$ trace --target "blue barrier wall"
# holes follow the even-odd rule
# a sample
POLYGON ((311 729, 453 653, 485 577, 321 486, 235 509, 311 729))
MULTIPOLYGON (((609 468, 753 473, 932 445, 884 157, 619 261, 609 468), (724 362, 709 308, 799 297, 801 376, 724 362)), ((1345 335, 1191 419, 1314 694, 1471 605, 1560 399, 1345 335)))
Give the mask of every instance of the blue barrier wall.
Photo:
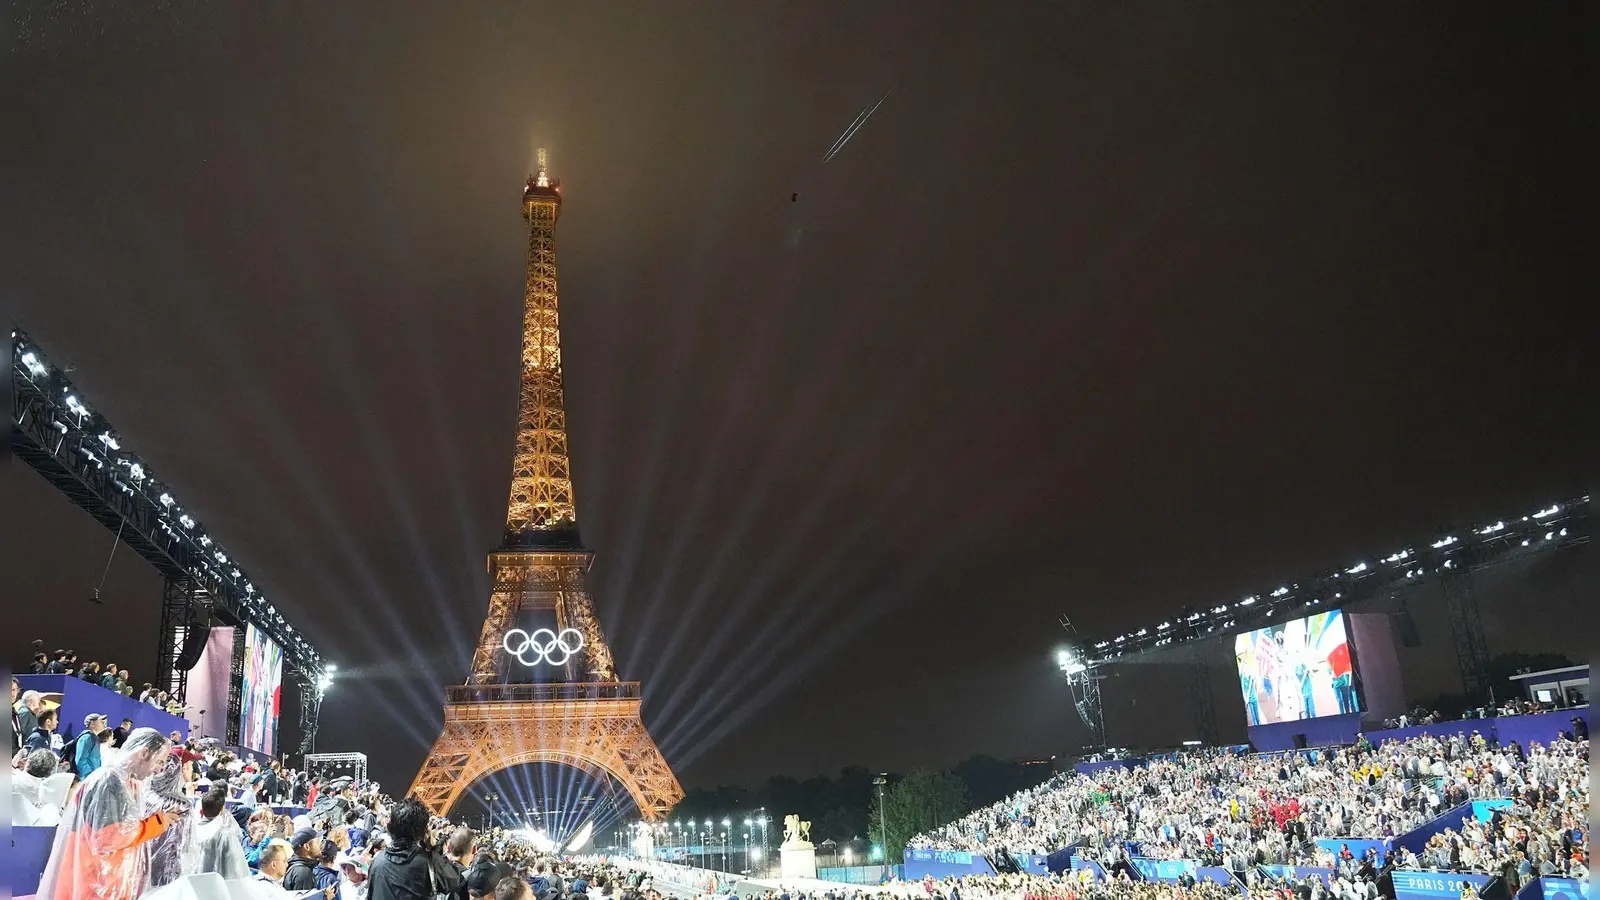
POLYGON ((1396 838, 1394 844, 1420 854, 1430 838, 1448 828, 1459 831, 1466 822, 1474 817, 1473 803, 1467 802, 1453 808, 1430 821, 1396 838))
POLYGON ((1013 858, 1024 872, 1039 875, 1046 875, 1050 873, 1048 861, 1049 857, 1042 855, 1012 853, 1013 858))
POLYGON ((1314 842, 1320 847, 1331 852, 1337 857, 1343 848, 1347 845, 1356 859, 1361 859, 1369 849, 1377 849, 1380 861, 1383 855, 1388 851, 1392 843, 1390 839, 1382 838, 1317 838, 1314 842))
POLYGON ((1097 881, 1103 881, 1107 880, 1107 875, 1105 869, 1096 861, 1074 856, 1071 861, 1071 868, 1074 872, 1086 869, 1093 872, 1097 881))
POLYGON ((1072 870, 1072 861, 1082 844, 1081 840, 1067 847, 1057 850, 1049 855, 1046 859, 1046 867, 1051 874, 1072 870))
POLYGON ((1591 881, 1560 877, 1546 877, 1532 880, 1522 888, 1516 896, 1516 900, 1587 900, 1591 895, 1591 881))
POLYGON ((936 879, 974 875, 991 875, 996 874, 988 860, 983 855, 957 851, 919 850, 907 848, 904 855, 904 879, 910 881, 930 876, 936 879))
POLYGON ((829 868, 818 868, 817 873, 818 879, 843 883, 871 885, 881 884, 890 879, 904 880, 899 866, 886 867, 878 865, 829 868))
POLYGON ((153 727, 165 735, 177 730, 186 740, 190 726, 183 717, 174 715, 72 676, 58 675, 18 675, 18 680, 23 691, 34 690, 43 693, 62 693, 57 732, 70 742, 82 731, 85 716, 93 712, 107 715, 108 727, 117 728, 123 718, 130 718, 136 727, 153 727))
POLYGON ((13 826, 11 830, 11 852, 6 854, 4 866, 5 880, 9 890, 9 897, 35 895, 49 856, 56 830, 54 826, 39 827, 23 826, 13 826))
POLYGON ((1294 735, 1305 734, 1307 746, 1323 746, 1354 743, 1356 736, 1361 730, 1361 713, 1351 713, 1254 726, 1247 729, 1251 744, 1257 751, 1281 751, 1294 749, 1294 735))
POLYGON ((1198 863, 1194 860, 1181 859, 1171 860, 1162 860, 1138 857, 1130 859, 1130 864, 1143 880, 1150 881, 1175 882, 1185 875, 1197 877, 1198 863))
POLYGON ((1495 799, 1493 800, 1476 800, 1471 802, 1474 817, 1486 822, 1491 820, 1493 809, 1510 809, 1515 803, 1512 799, 1495 799))
POLYGON ((1392 876, 1396 900, 1459 900, 1463 886, 1470 884, 1480 896, 1483 889, 1491 880, 1493 876, 1465 873, 1403 871, 1393 871, 1392 876))
POLYGON ((1286 878, 1298 881, 1308 876, 1315 876, 1326 885, 1330 884, 1334 873, 1333 869, 1313 867, 1301 867, 1278 865, 1263 865, 1256 866, 1260 872, 1271 879, 1281 879, 1286 878))
POLYGON ((1238 883, 1232 873, 1222 867, 1212 866, 1201 866, 1197 868, 1196 877, 1200 881, 1210 880, 1225 886, 1238 887, 1238 883))

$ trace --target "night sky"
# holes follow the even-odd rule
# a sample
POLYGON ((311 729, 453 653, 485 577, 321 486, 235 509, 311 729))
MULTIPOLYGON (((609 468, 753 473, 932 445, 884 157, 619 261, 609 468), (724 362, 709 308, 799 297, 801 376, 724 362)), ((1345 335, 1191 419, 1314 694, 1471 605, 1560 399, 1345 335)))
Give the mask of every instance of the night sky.
MULTIPOLYGON (((0 75, 0 312, 33 334, 264 589, 347 675, 326 701, 318 750, 365 750, 388 786, 408 782, 440 722, 440 685, 463 677, 488 596, 484 555, 501 537, 515 423, 525 236, 518 200, 537 145, 547 146, 566 199, 558 232, 568 404, 580 527, 598 556, 590 587, 623 676, 644 681, 646 721, 687 786, 950 762, 975 752, 1018 758, 1069 752, 1083 737, 1051 659, 1065 612, 1091 637, 1154 621, 1185 604, 1225 601, 1456 525, 1535 508, 1583 491, 1600 458, 1578 389, 1593 385, 1593 330, 1573 326, 1585 229, 1579 7, 1507 6, 1488 16, 1451 4, 1275 6, 918 3, 19 3, 0 75), (819 161, 860 109, 890 95, 832 162, 819 161)), ((0 476, 0 593, 6 600, 3 657, 20 664, 34 636, 151 677, 161 582, 125 547, 113 557, 103 607, 89 604, 113 536, 16 463, 0 476)), ((1492 648, 1584 652, 1580 634, 1547 626, 1579 603, 1569 575, 1544 567, 1485 608, 1492 648)), ((1183 684, 1142 666, 1107 696, 1114 740, 1174 742, 1186 737, 1183 684)), ((1413 695, 1456 687, 1447 625, 1423 608, 1424 647, 1405 661, 1413 695)), ((1242 707, 1218 664, 1223 736, 1242 737, 1242 707)))

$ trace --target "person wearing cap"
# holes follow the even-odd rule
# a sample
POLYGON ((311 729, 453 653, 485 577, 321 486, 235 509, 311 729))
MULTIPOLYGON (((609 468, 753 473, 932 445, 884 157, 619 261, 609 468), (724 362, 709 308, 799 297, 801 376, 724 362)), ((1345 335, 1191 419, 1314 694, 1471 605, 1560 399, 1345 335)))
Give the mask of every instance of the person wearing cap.
POLYGON ((312 891, 319 887, 315 870, 320 860, 322 848, 322 840, 320 835, 314 828, 304 827, 294 832, 289 841, 294 858, 290 860, 287 871, 283 878, 283 888, 292 891, 312 891))
POLYGON ((340 873, 339 894, 343 900, 366 900, 368 892, 367 877, 367 866, 363 860, 346 852, 339 852, 335 859, 335 866, 340 873))
POLYGON ((75 768, 80 779, 86 779, 102 766, 99 735, 105 728, 106 715, 98 713, 91 713, 85 716, 82 730, 75 740, 73 759, 75 768))

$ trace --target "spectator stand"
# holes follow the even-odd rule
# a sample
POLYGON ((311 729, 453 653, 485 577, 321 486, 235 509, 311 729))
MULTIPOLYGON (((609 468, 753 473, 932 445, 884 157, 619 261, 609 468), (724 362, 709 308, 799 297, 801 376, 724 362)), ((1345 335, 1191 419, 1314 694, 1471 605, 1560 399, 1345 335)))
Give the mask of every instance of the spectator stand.
POLYGON ((1530 715, 1485 717, 1367 732, 1366 736, 1376 747, 1391 741, 1403 741, 1425 736, 1441 738, 1479 733, 1492 745, 1516 742, 1525 747, 1531 742, 1548 745, 1564 732, 1572 729, 1572 719, 1577 715, 1590 724, 1590 708, 1586 707, 1530 715))
POLYGON ((59 709, 58 733, 69 743, 82 731, 84 718, 91 713, 106 715, 108 727, 116 728, 124 718, 131 719, 135 727, 150 727, 169 735, 176 730, 186 740, 190 726, 186 719, 70 675, 24 675, 15 675, 23 692, 59 693, 62 697, 59 709))

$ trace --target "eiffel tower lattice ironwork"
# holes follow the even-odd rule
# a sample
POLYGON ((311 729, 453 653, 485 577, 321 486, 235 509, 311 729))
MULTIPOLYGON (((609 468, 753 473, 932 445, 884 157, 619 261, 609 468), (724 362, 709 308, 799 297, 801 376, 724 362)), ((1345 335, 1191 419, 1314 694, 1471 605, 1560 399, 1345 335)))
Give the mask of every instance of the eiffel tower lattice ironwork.
POLYGON ((519 425, 504 541, 488 558, 492 587, 486 616, 466 684, 447 687, 444 726, 410 789, 435 814, 446 815, 473 782, 508 767, 530 763, 560 763, 622 785, 647 821, 661 819, 683 796, 682 788, 640 719, 640 683, 620 681, 583 581, 593 556, 579 541, 567 443, 559 327, 555 227, 562 201, 559 182, 551 181, 542 149, 537 170, 523 191, 522 209, 529 228, 519 425), (531 637, 547 648, 558 636, 572 652, 557 648, 547 655, 535 650, 533 666, 506 648, 520 649, 523 637, 531 637), (553 629, 517 632, 524 613, 553 614, 553 629))

